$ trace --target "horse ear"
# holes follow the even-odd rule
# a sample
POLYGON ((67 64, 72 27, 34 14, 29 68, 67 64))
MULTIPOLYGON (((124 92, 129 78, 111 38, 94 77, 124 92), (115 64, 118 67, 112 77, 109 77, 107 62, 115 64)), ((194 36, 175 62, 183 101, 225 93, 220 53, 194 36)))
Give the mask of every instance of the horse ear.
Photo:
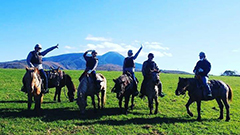
POLYGON ((116 79, 114 79, 113 80, 116 84, 116 79))
POLYGON ((57 70, 59 73, 60 67, 60 66, 58 66, 57 70))

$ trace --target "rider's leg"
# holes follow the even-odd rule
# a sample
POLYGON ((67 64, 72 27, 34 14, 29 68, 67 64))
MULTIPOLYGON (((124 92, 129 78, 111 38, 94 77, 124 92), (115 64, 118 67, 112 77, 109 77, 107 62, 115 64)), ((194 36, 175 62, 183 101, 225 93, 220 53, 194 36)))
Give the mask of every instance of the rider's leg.
POLYGON ((137 80, 135 76, 134 72, 132 73, 133 81, 133 87, 134 91, 133 96, 137 96, 139 93, 137 87, 137 80))
POLYGON ((38 70, 40 71, 40 75, 42 79, 43 77, 44 81, 44 88, 43 93, 48 93, 49 92, 48 87, 48 79, 46 74, 44 70, 42 69, 38 70))
POLYGON ((162 91, 162 85, 161 80, 158 85, 158 94, 160 97, 164 97, 165 95, 162 91))
POLYGON ((208 78, 209 77, 206 76, 202 77, 202 81, 206 90, 207 90, 207 96, 211 97, 212 95, 212 93, 210 87, 207 82, 208 82, 208 78))

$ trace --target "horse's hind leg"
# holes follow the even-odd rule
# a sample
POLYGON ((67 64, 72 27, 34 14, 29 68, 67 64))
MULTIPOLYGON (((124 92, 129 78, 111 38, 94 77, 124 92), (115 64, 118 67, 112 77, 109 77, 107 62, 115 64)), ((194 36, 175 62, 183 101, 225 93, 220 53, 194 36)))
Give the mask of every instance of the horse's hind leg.
POLYGON ((157 97, 153 98, 155 99, 155 108, 156 106, 154 114, 157 114, 158 112, 158 104, 159 106, 158 98, 157 97))
POLYGON ((223 105, 221 99, 216 99, 217 102, 219 106, 220 110, 220 115, 218 119, 223 119, 223 105))
POLYGON ((186 105, 185 104, 187 111, 187 113, 192 117, 193 117, 193 113, 191 112, 189 106, 194 102, 190 97, 189 99, 186 105))
POLYGON ((223 98, 225 99, 222 99, 225 106, 227 112, 226 113, 226 121, 229 121, 230 119, 230 110, 229 112, 230 107, 229 102, 228 104, 227 98, 223 98))
POLYGON ((128 107, 130 96, 129 94, 129 96, 125 96, 125 113, 127 116, 128 111, 128 107))
POLYGON ((57 87, 55 90, 54 101, 56 101, 57 91, 57 87))

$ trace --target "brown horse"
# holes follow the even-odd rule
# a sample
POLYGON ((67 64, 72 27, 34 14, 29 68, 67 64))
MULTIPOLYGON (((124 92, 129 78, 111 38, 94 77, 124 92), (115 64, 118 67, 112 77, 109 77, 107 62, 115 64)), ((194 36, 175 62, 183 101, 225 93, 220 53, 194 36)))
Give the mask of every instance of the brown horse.
POLYGON ((207 98, 204 90, 200 87, 199 88, 199 83, 197 79, 193 78, 180 78, 179 76, 179 80, 178 85, 176 91, 175 90, 176 95, 185 94, 187 90, 188 91, 189 99, 186 105, 187 112, 192 118, 193 114, 190 110, 189 107, 192 103, 196 101, 197 103, 197 107, 198 115, 197 120, 201 120, 201 100, 205 100, 206 101, 216 99, 220 109, 220 114, 219 119, 223 119, 223 102, 224 104, 227 112, 226 115, 226 121, 230 121, 230 117, 229 113, 230 113, 229 109, 230 107, 228 101, 230 100, 231 102, 233 95, 232 90, 229 85, 219 80, 210 80, 210 82, 209 84, 211 88, 212 92, 212 98, 207 98))
POLYGON ((130 98, 131 94, 132 95, 131 104, 131 109, 133 109, 134 105, 134 95, 133 97, 134 90, 134 86, 133 82, 134 83, 130 73, 126 73, 120 76, 116 79, 114 79, 112 80, 116 83, 115 84, 111 91, 116 93, 117 95, 117 97, 119 101, 119 106, 122 112, 122 101, 124 96, 125 100, 125 104, 124 107, 125 105, 124 113, 127 114, 128 112, 128 106, 130 98))
POLYGON ((30 110, 32 102, 33 102, 32 97, 34 97, 35 102, 35 106, 34 110, 38 113, 40 113, 42 100, 43 100, 43 94, 41 92, 42 80, 40 76, 39 71, 37 68, 27 68, 26 66, 26 72, 23 78, 23 82, 27 91, 28 95, 28 110, 30 110))
POLYGON ((92 100, 92 104, 94 108, 94 111, 96 111, 95 99, 95 95, 97 96, 98 100, 98 109, 103 108, 104 108, 105 103, 106 99, 107 81, 105 77, 102 74, 98 73, 96 75, 97 81, 99 84, 100 87, 97 91, 95 88, 93 79, 87 74, 82 78, 78 88, 77 95, 77 103, 79 107, 81 114, 84 114, 87 104, 87 100, 86 102, 87 96, 90 96, 92 100), (99 94, 101 91, 101 99, 99 94))
POLYGON ((54 72, 58 74, 59 78, 59 82, 61 82, 57 85, 56 86, 56 81, 58 81, 58 80, 54 80, 54 79, 49 78, 49 88, 53 88, 55 87, 56 89, 54 97, 54 101, 56 101, 56 97, 58 97, 58 102, 61 102, 60 96, 61 94, 61 89, 66 86, 67 86, 68 92, 67 94, 70 102, 73 102, 74 98, 74 94, 76 90, 71 78, 68 74, 65 74, 65 72, 61 70, 59 70, 59 68, 57 69, 51 69, 53 70, 50 72, 54 72))

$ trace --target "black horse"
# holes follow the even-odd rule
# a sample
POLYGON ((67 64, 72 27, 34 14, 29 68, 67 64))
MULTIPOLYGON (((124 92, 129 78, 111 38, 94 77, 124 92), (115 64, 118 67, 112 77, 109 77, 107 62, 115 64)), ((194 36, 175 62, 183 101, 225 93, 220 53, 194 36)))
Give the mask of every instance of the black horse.
POLYGON ((53 88, 55 87, 56 89, 54 97, 54 101, 56 101, 56 97, 58 96, 58 102, 61 102, 60 95, 61 95, 61 91, 62 87, 63 87, 67 86, 68 90, 68 93, 67 94, 70 102, 73 102, 74 100, 74 94, 76 90, 72 81, 71 77, 63 71, 59 70, 59 68, 57 69, 51 69, 54 70, 50 72, 57 72, 60 77, 59 83, 60 82, 58 86, 54 85, 53 86, 54 82, 53 79, 52 81, 50 77, 49 82, 49 88, 53 88))
POLYGON ((119 106, 122 111, 122 102, 124 96, 125 99, 125 106, 124 113, 127 114, 128 112, 128 105, 130 98, 131 94, 132 95, 131 104, 131 109, 133 109, 134 105, 134 94, 133 96, 134 90, 134 81, 131 76, 131 74, 127 73, 122 75, 116 79, 114 79, 112 80, 116 83, 115 84, 111 91, 116 93, 117 95, 118 100, 119 98, 119 106))
POLYGON ((192 103, 196 101, 197 103, 197 107, 198 115, 197 120, 201 120, 201 100, 205 100, 206 101, 216 99, 220 109, 220 114, 219 119, 223 119, 223 103, 224 103, 226 110, 226 121, 230 121, 230 117, 229 113, 230 113, 229 109, 230 107, 228 101, 229 99, 231 102, 233 95, 232 90, 229 85, 219 80, 211 80, 209 84, 211 88, 212 92, 212 98, 209 98, 205 96, 206 94, 205 90, 199 85, 199 81, 197 79, 193 78, 179 78, 178 86, 175 92, 176 95, 185 94, 187 90, 188 91, 189 99, 186 105, 186 108, 188 113, 192 118, 193 114, 190 110, 189 107, 192 103))

